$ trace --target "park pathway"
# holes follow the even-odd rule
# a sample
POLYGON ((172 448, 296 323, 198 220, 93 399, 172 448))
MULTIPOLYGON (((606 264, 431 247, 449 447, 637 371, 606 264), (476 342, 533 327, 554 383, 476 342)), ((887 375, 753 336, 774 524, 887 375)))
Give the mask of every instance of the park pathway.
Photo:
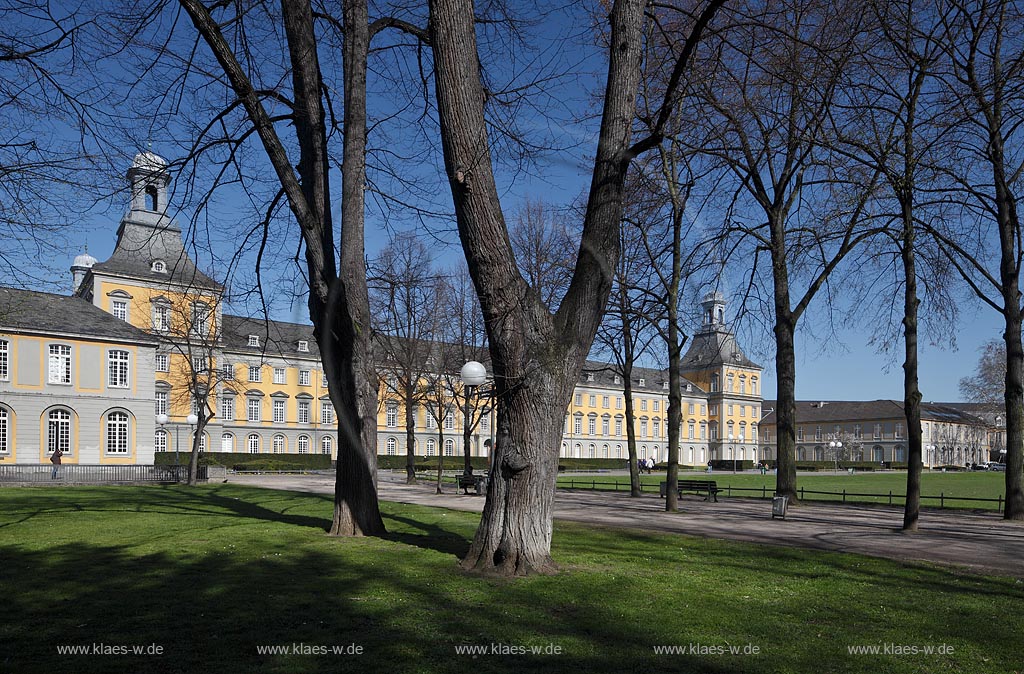
MULTIPOLYGON (((921 561, 965 567, 976 572, 1024 577, 1024 523, 1007 523, 997 514, 947 510, 922 510, 919 532, 901 533, 902 509, 878 506, 828 504, 817 502, 790 509, 785 520, 771 518, 771 501, 723 497, 716 503, 689 496, 680 500, 680 513, 664 513, 664 501, 654 494, 632 499, 624 493, 558 490, 555 506, 555 519, 605 526, 758 543, 862 554, 904 561, 921 561)), ((478 512, 483 509, 484 497, 457 494, 453 484, 446 484, 447 494, 436 495, 433 483, 404 484, 404 473, 380 472, 379 491, 382 500, 478 512)), ((334 493, 333 474, 306 475, 230 475, 228 482, 269 488, 320 493, 334 493)))

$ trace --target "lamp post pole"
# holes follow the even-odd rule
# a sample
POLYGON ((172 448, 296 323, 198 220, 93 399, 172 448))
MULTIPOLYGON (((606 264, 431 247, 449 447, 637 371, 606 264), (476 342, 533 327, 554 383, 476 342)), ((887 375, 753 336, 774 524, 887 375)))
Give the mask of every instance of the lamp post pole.
POLYGON ((472 465, 470 455, 470 449, 472 428, 471 423, 472 419, 470 404, 474 391, 486 381, 486 368, 480 363, 476 361, 468 361, 461 369, 460 374, 466 397, 464 415, 464 473, 467 477, 472 475, 472 465))
POLYGON ((736 471, 735 446, 734 441, 734 436, 732 433, 728 433, 728 438, 730 450, 730 455, 732 460, 733 468, 733 472, 735 475, 736 471))
POLYGON ((839 453, 843 446, 842 442, 837 440, 833 440, 829 442, 829 446, 833 453, 834 459, 835 472, 838 473, 838 457, 839 453))

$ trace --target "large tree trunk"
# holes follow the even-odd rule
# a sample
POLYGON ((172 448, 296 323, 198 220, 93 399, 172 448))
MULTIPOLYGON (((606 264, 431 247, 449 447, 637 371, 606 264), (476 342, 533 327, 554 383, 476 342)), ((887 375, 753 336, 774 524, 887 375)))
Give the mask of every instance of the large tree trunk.
MULTIPOLYGON (((345 34, 343 53, 345 95, 344 102, 341 239, 338 283, 332 284, 329 308, 338 307, 334 320, 326 323, 334 330, 320 332, 317 343, 327 342, 337 356, 336 371, 340 376, 329 382, 332 400, 339 404, 339 447, 334 512, 330 534, 335 535, 379 535, 386 532, 377 502, 377 388, 370 325, 369 302, 364 251, 364 205, 366 130, 366 74, 369 43, 368 9, 365 0, 344 0, 343 7, 345 34)), ((309 43, 298 47, 305 49, 305 58, 316 55, 311 13, 306 5, 309 43)), ((333 235, 325 231, 322 237, 331 242, 330 269, 334 270, 333 235)), ((312 302, 316 294, 311 288, 310 301, 311 316, 317 327, 317 314, 312 302)), ((325 150, 321 156, 326 173, 327 155, 325 150)), ((318 103, 321 84, 318 78, 316 85, 318 103)), ((287 17, 290 1, 283 5, 287 17)), ((330 223, 329 207, 324 214, 330 223)), ((323 190, 327 190, 328 182, 325 178, 323 190)), ((318 106, 322 121, 324 111, 318 106)), ((312 247, 307 245, 307 258, 312 247)))
POLYGON ((641 65, 643 3, 637 0, 617 1, 613 9, 609 73, 604 112, 577 265, 568 292, 554 317, 518 272, 493 175, 483 107, 486 98, 481 81, 472 1, 468 0, 433 0, 430 4, 431 43, 434 53, 435 79, 442 144, 462 244, 485 319, 499 400, 498 429, 492 480, 479 530, 463 563, 464 568, 509 575, 551 571, 550 549, 557 463, 565 409, 595 335, 611 289, 612 275, 619 252, 619 229, 623 211, 625 174, 630 158, 628 153, 641 65))
MULTIPOLYGON (((207 422, 206 416, 201 408, 198 417, 198 422, 194 431, 192 441, 192 447, 189 460, 189 469, 187 483, 190 486, 196 486, 198 479, 198 463, 200 440, 203 436, 207 422)), ((203 403, 200 408, 205 407, 205 397, 203 403)))
POLYGON ((623 365, 624 383, 623 389, 625 404, 625 424, 627 439, 627 450, 631 482, 631 497, 642 497, 641 475, 639 471, 636 440, 636 432, 634 422, 634 406, 632 396, 632 382, 633 360, 630 356, 623 365))
POLYGON ((406 373, 406 382, 404 400, 406 435, 406 484, 416 484, 415 459, 415 433, 416 423, 415 410, 416 398, 413 389, 414 382, 410 373, 406 373))
POLYGON ((917 530, 920 508, 922 458, 921 404, 922 396, 919 388, 918 373, 918 312, 919 300, 917 295, 914 222, 909 211, 909 205, 905 204, 902 244, 902 256, 905 279, 904 314, 903 318, 905 349, 904 378, 904 407, 908 436, 908 467, 903 529, 909 531, 917 530))
POLYGON ((1005 381, 1006 434, 1006 471, 1005 480, 1006 502, 1004 518, 1008 520, 1024 520, 1024 491, 1022 491, 1022 472, 1024 472, 1024 427, 1024 351, 1022 347, 1021 314, 1016 282, 1009 282, 1004 279, 1005 337, 1007 367, 1005 381))
POLYGON ((795 358, 795 319, 791 312, 785 239, 785 223, 779 215, 770 219, 772 244, 771 250, 774 292, 776 355, 777 388, 776 415, 777 453, 777 479, 776 494, 789 497, 790 504, 795 505, 798 501, 796 486, 796 449, 795 358))

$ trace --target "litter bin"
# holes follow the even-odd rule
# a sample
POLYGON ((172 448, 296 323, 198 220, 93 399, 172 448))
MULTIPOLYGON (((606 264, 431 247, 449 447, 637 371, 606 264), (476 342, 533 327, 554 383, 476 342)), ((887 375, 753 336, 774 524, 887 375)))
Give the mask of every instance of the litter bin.
POLYGON ((785 518, 786 513, 788 506, 788 496, 783 495, 781 496, 774 496, 772 500, 772 519, 778 517, 785 518))

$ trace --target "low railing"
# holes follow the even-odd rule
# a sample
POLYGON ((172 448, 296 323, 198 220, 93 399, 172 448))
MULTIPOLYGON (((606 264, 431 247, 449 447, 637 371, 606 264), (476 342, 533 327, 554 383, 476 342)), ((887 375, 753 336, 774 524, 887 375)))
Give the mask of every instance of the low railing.
MULTIPOLYGON (((869 503, 881 503, 889 505, 902 505, 906 495, 890 491, 886 494, 853 492, 846 490, 838 491, 819 491, 800 488, 798 490, 800 500, 812 500, 869 503), (808 496, 840 497, 838 498, 815 498, 807 499, 808 496)), ((937 506, 941 509, 949 507, 957 507, 956 502, 996 503, 996 512, 1001 514, 1005 500, 1002 494, 995 498, 948 496, 942 492, 938 496, 920 495, 921 505, 931 507, 937 506)), ((612 482, 592 480, 558 480, 558 488, 604 491, 630 491, 630 482, 612 482)), ((731 496, 736 491, 741 496, 765 499, 771 499, 774 495, 774 489, 766 486, 752 488, 721 486, 719 495, 731 496)), ((641 492, 659 492, 658 485, 641 483, 641 492)))
MULTIPOLYGON (((94 465, 64 464, 58 467, 56 478, 53 474, 53 465, 0 465, 0 483, 77 484, 144 483, 162 483, 185 482, 188 477, 188 465, 94 465)), ((207 480, 207 466, 199 466, 197 476, 198 480, 207 480)))

